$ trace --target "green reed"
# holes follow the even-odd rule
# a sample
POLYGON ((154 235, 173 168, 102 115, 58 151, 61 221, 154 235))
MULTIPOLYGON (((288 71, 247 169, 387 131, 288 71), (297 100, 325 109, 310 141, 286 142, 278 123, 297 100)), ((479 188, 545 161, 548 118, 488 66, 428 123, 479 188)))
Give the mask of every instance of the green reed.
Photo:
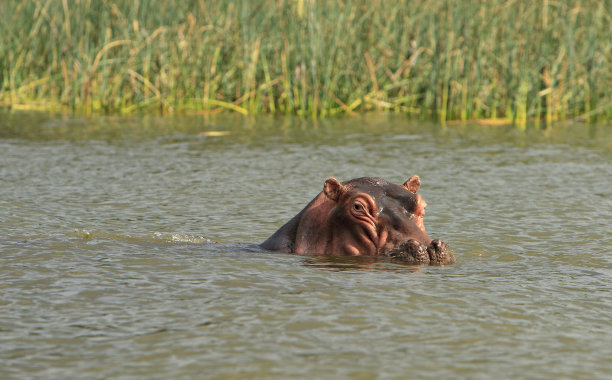
POLYGON ((385 110, 441 120, 504 119, 522 123, 529 119, 552 121, 558 119, 610 120, 612 115, 612 14, 608 0, 542 1, 499 0, 482 2, 441 0, 388 1, 348 0, 326 1, 303 0, 181 1, 159 0, 3 0, 0 5, 0 105, 100 112, 175 111, 216 112, 227 109, 246 114, 272 112, 316 117, 373 110, 385 110))

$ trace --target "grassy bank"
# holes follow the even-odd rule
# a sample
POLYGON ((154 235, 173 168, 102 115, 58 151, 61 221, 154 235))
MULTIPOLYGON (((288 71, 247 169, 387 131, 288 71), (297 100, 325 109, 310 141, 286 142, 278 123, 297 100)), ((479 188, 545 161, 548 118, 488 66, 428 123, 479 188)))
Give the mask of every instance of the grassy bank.
POLYGON ((80 112, 135 112, 145 110, 215 112, 229 110, 244 113, 272 112, 316 116, 377 110, 404 112, 419 117, 452 120, 499 118, 521 121, 528 119, 551 120, 579 117, 590 120, 612 119, 612 17, 609 0, 571 1, 474 1, 427 0, 399 1, 229 0, 209 1, 131 0, 3 0, 0 6, 0 104, 16 107, 68 108, 80 112))

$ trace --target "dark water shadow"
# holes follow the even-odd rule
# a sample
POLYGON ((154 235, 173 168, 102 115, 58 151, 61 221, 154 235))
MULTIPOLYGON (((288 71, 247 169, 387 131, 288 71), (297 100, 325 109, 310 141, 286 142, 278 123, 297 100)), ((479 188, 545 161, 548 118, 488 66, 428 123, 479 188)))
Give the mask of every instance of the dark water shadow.
POLYGON ((253 254, 268 254, 274 256, 281 255, 285 257, 297 257, 301 258, 301 264, 306 267, 321 269, 337 272, 348 271, 381 271, 404 272, 421 272, 423 265, 420 265, 386 257, 362 256, 319 255, 303 255, 277 252, 264 249, 256 244, 239 244, 237 245, 226 245, 246 253, 253 254))
POLYGON ((387 258, 359 256, 336 256, 327 255, 323 256, 307 256, 302 261, 303 266, 338 272, 345 271, 381 271, 404 272, 414 273, 421 272, 423 266, 387 258))

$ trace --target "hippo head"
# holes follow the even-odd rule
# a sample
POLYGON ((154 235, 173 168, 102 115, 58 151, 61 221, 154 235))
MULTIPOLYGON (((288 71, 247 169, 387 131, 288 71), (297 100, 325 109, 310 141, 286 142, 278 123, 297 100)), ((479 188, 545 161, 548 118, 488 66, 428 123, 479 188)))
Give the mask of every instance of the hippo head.
POLYGON ((263 248, 288 252, 307 254, 365 255, 390 257, 416 263, 450 264, 455 261, 454 255, 443 242, 430 238, 426 233, 423 221, 426 203, 416 192, 420 186, 420 178, 414 175, 401 185, 394 184, 380 178, 363 177, 340 183, 336 178, 330 178, 325 181, 323 191, 301 212, 262 244, 263 248))

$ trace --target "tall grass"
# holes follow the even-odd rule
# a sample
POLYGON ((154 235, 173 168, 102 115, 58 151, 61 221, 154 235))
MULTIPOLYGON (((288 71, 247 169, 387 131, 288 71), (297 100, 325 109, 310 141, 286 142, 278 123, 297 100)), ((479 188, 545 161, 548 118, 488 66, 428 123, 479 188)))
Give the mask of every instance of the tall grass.
POLYGON ((322 1, 306 0, 178 1, 164 0, 4 0, 0 2, 0 103, 17 107, 69 108, 76 111, 131 112, 144 110, 216 112, 225 109, 245 113, 270 112, 317 116, 373 110, 389 110, 442 121, 499 118, 521 121, 531 118, 547 121, 580 117, 589 120, 610 120, 612 115, 612 15, 609 0, 533 1, 509 0, 470 1, 466 0, 417 0, 409 1, 353 0, 322 1))

